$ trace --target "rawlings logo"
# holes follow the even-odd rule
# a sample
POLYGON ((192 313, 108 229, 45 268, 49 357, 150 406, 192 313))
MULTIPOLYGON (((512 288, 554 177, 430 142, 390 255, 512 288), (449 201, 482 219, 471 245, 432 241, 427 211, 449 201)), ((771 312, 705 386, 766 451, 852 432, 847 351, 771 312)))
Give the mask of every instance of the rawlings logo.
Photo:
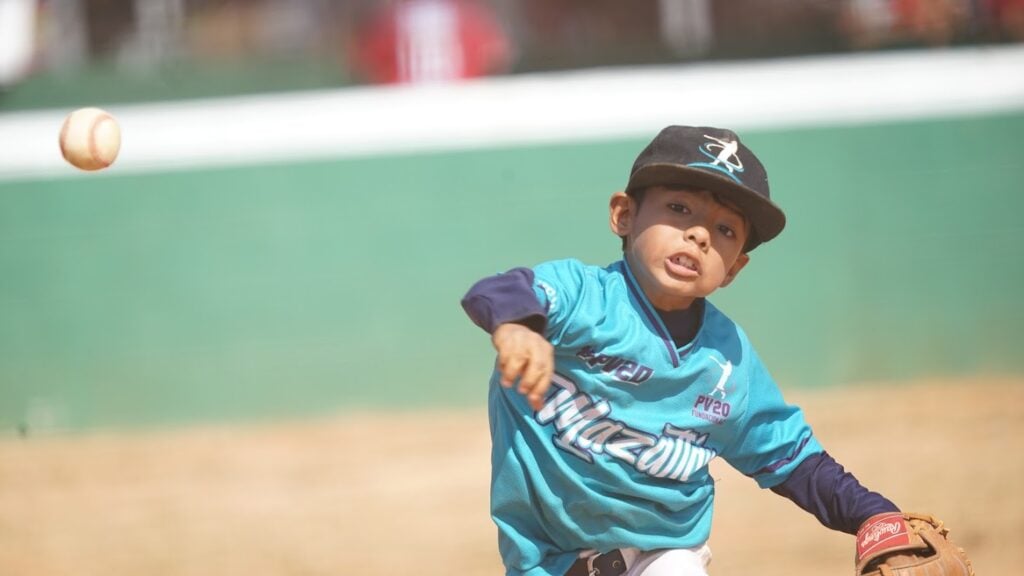
POLYGON ((863 558, 880 549, 888 549, 909 544, 910 539, 906 524, 899 513, 883 515, 870 524, 860 529, 857 535, 857 558, 863 558))
POLYGON ((861 546, 868 546, 869 544, 878 542, 884 536, 895 536, 901 532, 902 526, 901 522, 891 522, 880 521, 867 529, 861 540, 861 546))

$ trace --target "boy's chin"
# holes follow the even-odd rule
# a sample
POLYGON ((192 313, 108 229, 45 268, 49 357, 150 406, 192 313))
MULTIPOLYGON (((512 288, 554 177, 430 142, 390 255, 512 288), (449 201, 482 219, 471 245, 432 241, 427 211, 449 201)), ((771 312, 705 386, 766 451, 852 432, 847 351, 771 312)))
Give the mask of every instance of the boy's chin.
POLYGON ((702 298, 709 295, 720 287, 716 284, 710 286, 706 278, 699 278, 692 279, 675 277, 670 275, 663 283, 662 287, 665 293, 682 298, 702 298))
POLYGON ((671 285, 669 286, 662 286, 658 299, 650 298, 656 307, 663 310, 675 310, 688 308, 695 300, 709 296, 714 290, 701 289, 696 286, 681 287, 677 285, 671 285))

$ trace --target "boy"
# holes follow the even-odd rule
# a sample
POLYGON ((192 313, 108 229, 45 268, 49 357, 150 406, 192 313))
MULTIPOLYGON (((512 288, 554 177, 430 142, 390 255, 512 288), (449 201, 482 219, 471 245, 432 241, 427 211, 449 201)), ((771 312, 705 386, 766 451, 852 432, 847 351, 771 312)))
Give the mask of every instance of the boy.
POLYGON ((705 576, 711 555, 706 542, 710 533, 714 488, 707 464, 718 455, 762 486, 791 499, 829 528, 863 536, 858 538, 858 567, 901 544, 914 532, 892 501, 866 489, 821 448, 798 407, 787 405, 742 330, 705 298, 733 281, 748 262, 750 251, 779 234, 786 223, 782 210, 770 200, 765 169, 733 132, 716 128, 671 126, 661 131, 636 159, 626 189, 610 197, 610 229, 623 240, 623 259, 602 269, 566 259, 513 270, 476 282, 461 303, 474 323, 490 333, 498 356, 489 396, 492 443, 491 513, 499 529, 499 547, 508 575, 647 575, 705 576))

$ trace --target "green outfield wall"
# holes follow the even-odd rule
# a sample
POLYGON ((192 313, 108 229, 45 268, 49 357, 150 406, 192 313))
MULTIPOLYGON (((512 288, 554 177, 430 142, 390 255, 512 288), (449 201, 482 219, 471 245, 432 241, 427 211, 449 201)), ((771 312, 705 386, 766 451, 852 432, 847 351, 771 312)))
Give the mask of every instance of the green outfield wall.
MULTIPOLYGON (((489 340, 462 313, 458 300, 474 279, 513 267, 570 256, 595 264, 619 258, 619 243, 607 229, 607 197, 624 183, 633 158, 647 139, 614 139, 571 143, 366 157, 155 173, 103 174, 88 178, 0 181, 0 428, 79 428, 316 415, 357 408, 483 405, 492 356, 489 340)), ((790 224, 779 239, 757 250, 737 282, 712 298, 746 329, 783 387, 834 385, 871 380, 1024 373, 1024 222, 1024 112, 854 126, 748 131, 743 136, 768 166, 774 196, 787 212, 790 224)))

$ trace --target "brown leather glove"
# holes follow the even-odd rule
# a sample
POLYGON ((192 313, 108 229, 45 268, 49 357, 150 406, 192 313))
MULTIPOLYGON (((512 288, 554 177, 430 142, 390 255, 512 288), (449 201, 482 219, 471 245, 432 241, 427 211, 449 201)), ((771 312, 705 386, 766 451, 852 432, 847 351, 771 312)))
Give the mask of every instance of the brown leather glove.
POLYGON ((944 527, 943 522, 929 515, 893 512, 875 515, 865 521, 857 532, 856 576, 974 576, 973 568, 963 549, 955 545, 948 537, 949 530, 944 527))

